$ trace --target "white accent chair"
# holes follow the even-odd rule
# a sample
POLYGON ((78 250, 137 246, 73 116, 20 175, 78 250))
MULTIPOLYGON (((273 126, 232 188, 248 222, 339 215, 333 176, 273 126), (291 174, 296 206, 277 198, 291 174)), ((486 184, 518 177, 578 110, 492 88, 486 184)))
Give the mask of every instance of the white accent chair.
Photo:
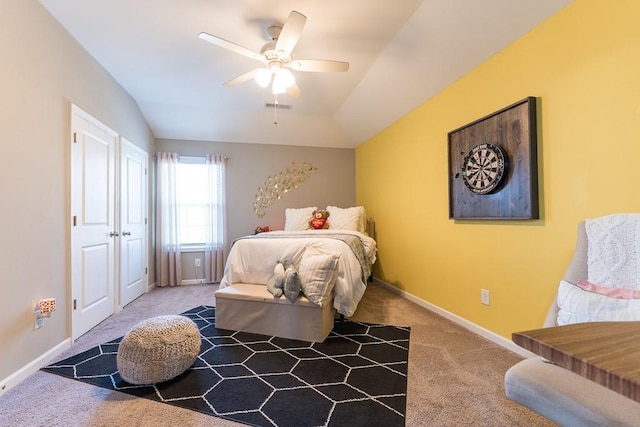
MULTIPOLYGON (((505 391, 508 398, 563 426, 640 426, 640 403, 626 397, 566 369, 544 360, 540 357, 533 357, 519 362, 507 371, 505 377, 505 391)), ((575 253, 563 279, 575 285, 579 280, 587 278, 588 265, 587 260, 588 239, 584 220, 579 224, 575 253)), ((544 327, 557 326, 558 305, 555 299, 544 322, 544 327)))

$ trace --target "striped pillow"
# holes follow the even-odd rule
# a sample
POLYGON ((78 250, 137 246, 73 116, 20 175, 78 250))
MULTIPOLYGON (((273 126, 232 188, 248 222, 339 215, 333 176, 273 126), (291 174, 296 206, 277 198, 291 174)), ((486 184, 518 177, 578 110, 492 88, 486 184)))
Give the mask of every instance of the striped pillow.
POLYGON ((309 301, 317 305, 322 306, 330 297, 335 281, 336 275, 335 273, 339 255, 323 253, 314 248, 307 248, 303 255, 298 268, 302 291, 309 301))

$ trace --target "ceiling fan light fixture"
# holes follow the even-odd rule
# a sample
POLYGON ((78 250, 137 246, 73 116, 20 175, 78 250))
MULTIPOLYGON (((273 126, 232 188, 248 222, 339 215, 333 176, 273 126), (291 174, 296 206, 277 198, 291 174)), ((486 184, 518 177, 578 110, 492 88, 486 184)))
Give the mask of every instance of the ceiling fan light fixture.
POLYGON ((261 62, 264 68, 259 68, 243 74, 223 84, 228 87, 254 79, 261 87, 266 88, 271 84, 272 91, 274 95, 287 93, 292 97, 296 98, 300 96, 300 90, 291 71, 285 68, 303 72, 346 72, 349 68, 349 63, 339 61, 310 59, 292 60, 291 54, 298 42, 307 18, 302 14, 294 10, 289 15, 285 23, 281 25, 272 25, 267 30, 270 41, 263 46, 259 53, 219 37, 206 33, 200 33, 199 37, 213 44, 250 58, 261 62))
POLYGON ((286 89, 288 89, 280 82, 278 82, 274 77, 274 80, 272 86, 272 93, 275 95, 282 94, 286 93, 286 89))
POLYGON ((264 88, 268 87, 271 82, 272 74, 271 70, 264 68, 260 68, 256 73, 254 78, 258 85, 264 88))
POLYGON ((285 89, 291 87, 295 83, 295 79, 292 73, 287 69, 281 68, 274 76, 273 84, 284 87, 285 89))

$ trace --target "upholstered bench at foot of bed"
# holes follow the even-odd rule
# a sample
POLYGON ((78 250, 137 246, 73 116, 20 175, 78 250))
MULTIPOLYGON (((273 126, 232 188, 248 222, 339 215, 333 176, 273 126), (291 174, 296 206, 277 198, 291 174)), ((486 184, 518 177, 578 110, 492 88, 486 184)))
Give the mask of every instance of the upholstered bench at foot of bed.
POLYGON ((215 292, 216 302, 216 328, 253 333, 312 342, 323 342, 333 328, 334 316, 331 299, 321 307, 312 303, 305 297, 301 296, 293 303, 283 296, 279 298, 275 298, 264 285, 236 283, 215 292))
POLYGON ((508 370, 505 376, 505 390, 508 398, 526 407, 563 426, 638 426, 640 422, 640 404, 571 371, 545 361, 538 356, 519 362, 508 370))

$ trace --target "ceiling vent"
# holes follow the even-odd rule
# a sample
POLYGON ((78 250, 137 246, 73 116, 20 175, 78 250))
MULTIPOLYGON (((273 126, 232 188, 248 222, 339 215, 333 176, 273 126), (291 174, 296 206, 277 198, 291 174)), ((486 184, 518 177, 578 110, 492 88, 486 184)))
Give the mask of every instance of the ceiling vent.
POLYGON ((270 109, 276 108, 283 110, 288 110, 292 109, 292 105, 288 104, 272 103, 265 103, 265 108, 270 109))

